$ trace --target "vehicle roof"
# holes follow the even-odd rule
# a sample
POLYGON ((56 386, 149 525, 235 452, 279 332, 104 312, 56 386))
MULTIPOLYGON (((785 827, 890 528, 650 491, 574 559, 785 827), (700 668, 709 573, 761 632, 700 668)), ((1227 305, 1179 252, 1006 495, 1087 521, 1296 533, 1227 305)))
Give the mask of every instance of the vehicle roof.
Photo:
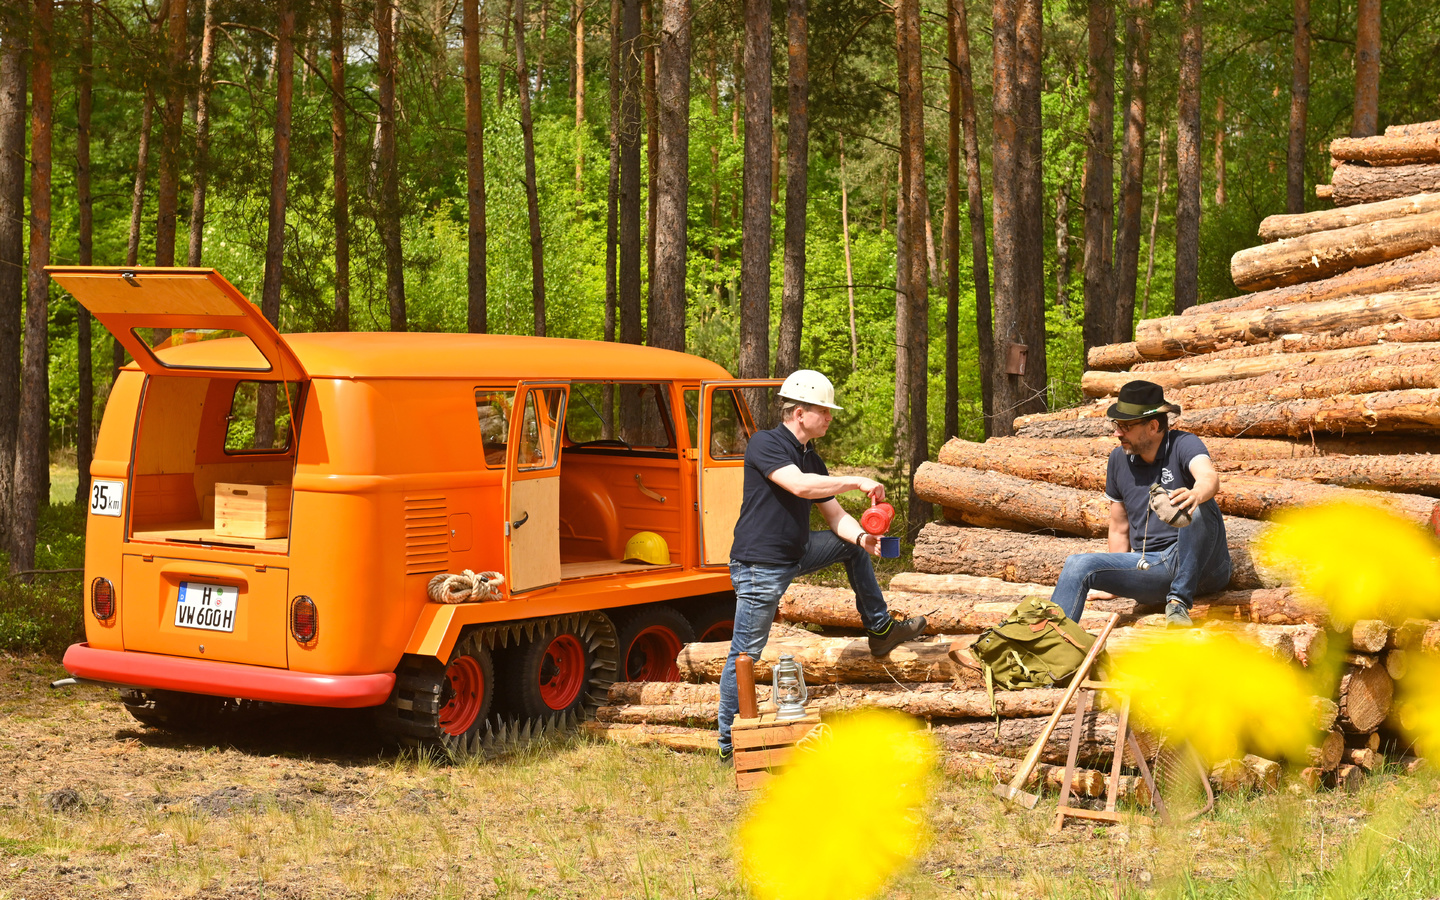
MULTIPOLYGON (((731 375, 719 364, 691 354, 625 343, 508 335, 441 333, 352 332, 348 333, 294 333, 283 336, 311 378, 465 378, 475 380, 611 380, 729 379, 731 375)), ((243 339, 227 339, 177 345, 157 353, 165 364, 192 367, 232 368, 244 360, 254 360, 254 349, 243 339)))

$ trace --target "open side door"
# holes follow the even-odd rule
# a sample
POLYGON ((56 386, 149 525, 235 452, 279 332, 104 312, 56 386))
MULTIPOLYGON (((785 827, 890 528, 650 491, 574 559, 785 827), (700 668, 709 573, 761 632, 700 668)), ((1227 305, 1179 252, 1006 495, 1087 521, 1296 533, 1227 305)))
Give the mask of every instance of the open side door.
POLYGON ((506 524, 509 589, 516 593, 561 582, 559 514, 560 445, 569 388, 566 382, 522 382, 518 387, 511 413, 506 475, 506 524))
POLYGON ((215 270, 207 268, 49 266, 46 271, 100 321, 128 351, 141 369, 150 375, 242 375, 249 381, 304 381, 308 375, 286 341, 244 295, 215 270))
POLYGON ((699 427, 700 459, 698 488, 701 537, 701 565, 706 566, 723 566, 729 564, 729 554, 743 496, 745 450, 758 425, 744 395, 761 393, 745 389, 772 389, 783 383, 780 379, 711 381, 702 383, 699 427))

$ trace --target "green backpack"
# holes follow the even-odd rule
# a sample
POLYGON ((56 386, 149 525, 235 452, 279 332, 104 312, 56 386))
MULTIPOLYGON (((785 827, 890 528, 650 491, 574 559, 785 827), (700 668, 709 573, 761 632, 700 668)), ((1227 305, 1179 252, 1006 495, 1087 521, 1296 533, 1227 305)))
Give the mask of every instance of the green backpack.
POLYGON ((983 670, 994 713, 994 686, 1007 690, 1063 686, 1079 668, 1096 638, 1067 617, 1058 605, 1041 596, 1027 596, 1003 622, 982 632, 966 654, 958 643, 951 648, 950 655, 956 662, 970 668, 983 670))

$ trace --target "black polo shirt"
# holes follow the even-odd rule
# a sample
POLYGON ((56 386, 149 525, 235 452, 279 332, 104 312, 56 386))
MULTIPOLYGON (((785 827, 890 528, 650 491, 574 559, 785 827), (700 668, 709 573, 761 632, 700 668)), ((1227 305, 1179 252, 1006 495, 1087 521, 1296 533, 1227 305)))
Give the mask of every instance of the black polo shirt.
POLYGON ((1152 484, 1158 484, 1166 491, 1195 487, 1196 480, 1189 467, 1196 458, 1210 454, 1200 438, 1191 433, 1169 429, 1164 437, 1153 462, 1148 464, 1138 455, 1127 454, 1121 446, 1113 449, 1108 460, 1105 496, 1110 501, 1123 503, 1130 526, 1129 540, 1133 551, 1162 552, 1178 541, 1179 532, 1177 528, 1165 522, 1149 508, 1149 493, 1152 484))
POLYGON ((754 565, 792 565, 801 559, 810 537, 810 512, 812 504, 830 499, 809 500, 795 495, 768 478, 773 472, 793 464, 806 473, 828 475, 828 469, 814 448, 813 441, 803 447, 787 427, 780 425, 751 436, 745 454, 742 504, 730 554, 732 560, 754 565))

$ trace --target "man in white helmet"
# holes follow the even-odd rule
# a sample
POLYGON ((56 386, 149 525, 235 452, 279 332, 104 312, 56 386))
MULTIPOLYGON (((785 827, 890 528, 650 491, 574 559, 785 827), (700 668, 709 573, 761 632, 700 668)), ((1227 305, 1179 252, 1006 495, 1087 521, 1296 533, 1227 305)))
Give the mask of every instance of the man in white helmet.
POLYGON ((763 650, 782 595, 796 576, 843 562, 866 630, 872 655, 885 656, 896 646, 924 632, 926 619, 916 616, 899 623, 891 618, 869 557, 879 553, 879 537, 868 533, 835 501, 835 494, 856 490, 865 492, 874 503, 885 499, 884 485, 868 478, 830 476, 812 441, 826 434, 836 409, 833 386, 825 376, 812 370, 798 370, 787 378, 778 392, 783 401, 780 425, 751 436, 745 452, 743 500, 730 555, 730 572, 737 599, 732 646, 722 675, 719 717, 721 755, 727 761, 731 754, 730 730, 739 707, 734 663, 739 652, 758 660, 763 650), (829 530, 810 531, 811 505, 817 505, 829 530))

